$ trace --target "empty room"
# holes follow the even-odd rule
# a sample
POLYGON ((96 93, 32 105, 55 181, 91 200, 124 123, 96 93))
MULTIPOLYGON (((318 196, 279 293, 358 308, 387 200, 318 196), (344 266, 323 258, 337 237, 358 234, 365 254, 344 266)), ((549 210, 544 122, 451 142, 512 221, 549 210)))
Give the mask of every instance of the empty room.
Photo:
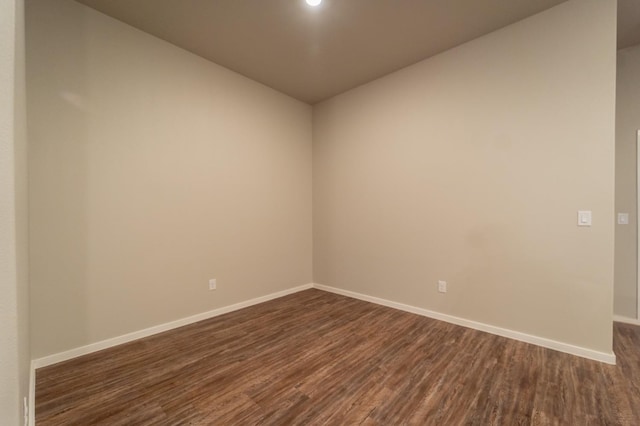
POLYGON ((640 2, 633 0, 188 0, 7 0, 0 7, 0 425, 640 425, 640 322, 638 282, 638 149, 640 122, 640 2))

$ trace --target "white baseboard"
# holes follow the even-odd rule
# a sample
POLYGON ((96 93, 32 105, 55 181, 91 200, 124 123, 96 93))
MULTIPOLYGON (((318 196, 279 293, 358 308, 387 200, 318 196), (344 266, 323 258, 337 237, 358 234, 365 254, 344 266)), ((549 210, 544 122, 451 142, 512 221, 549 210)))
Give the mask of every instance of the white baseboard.
POLYGON ((373 303, 435 319, 496 335, 509 338, 562 352, 605 363, 615 365, 616 361, 616 357, 614 353, 607 353, 593 350, 524 333, 498 327, 449 315, 379 298, 350 291, 318 284, 313 284, 314 288, 373 303))
MULTIPOLYGON (((268 301, 301 291, 313 288, 313 283, 304 285, 281 291, 210 311, 166 323, 141 330, 123 335, 97 342, 84 346, 36 359, 32 361, 32 369, 36 369, 51 365, 84 355, 88 354, 163 332, 211 318, 268 301)), ((35 388, 35 376, 34 378, 34 390, 35 388)))
MULTIPOLYGON (((478 330, 578 356, 614 365, 616 361, 615 354, 596 351, 581 347, 490 325, 400 303, 341 289, 319 284, 306 284, 239 303, 130 333, 101 341, 77 348, 32 360, 31 368, 29 404, 29 423, 33 426, 35 411, 35 377, 37 369, 146 337, 211 318, 308 289, 313 288, 381 305, 478 330)), ((613 317, 617 321, 640 325, 640 321, 622 317, 613 317)))
POLYGON ((29 384, 28 407, 28 426, 35 426, 35 395, 36 373, 36 368, 33 359, 30 364, 29 384))
POLYGON ((613 321, 627 324, 636 325, 640 325, 640 320, 638 319, 626 317, 627 316, 614 315, 613 317, 613 321))

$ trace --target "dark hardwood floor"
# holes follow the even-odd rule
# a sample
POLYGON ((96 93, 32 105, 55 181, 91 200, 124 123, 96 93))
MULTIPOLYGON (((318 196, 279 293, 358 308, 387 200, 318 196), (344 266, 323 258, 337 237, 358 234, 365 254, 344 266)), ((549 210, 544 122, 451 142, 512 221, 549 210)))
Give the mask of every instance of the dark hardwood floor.
POLYGON ((616 323, 614 343, 619 365, 612 366, 314 289, 303 292, 45 368, 37 371, 36 410, 37 425, 325 425, 640 425, 640 328, 616 323))

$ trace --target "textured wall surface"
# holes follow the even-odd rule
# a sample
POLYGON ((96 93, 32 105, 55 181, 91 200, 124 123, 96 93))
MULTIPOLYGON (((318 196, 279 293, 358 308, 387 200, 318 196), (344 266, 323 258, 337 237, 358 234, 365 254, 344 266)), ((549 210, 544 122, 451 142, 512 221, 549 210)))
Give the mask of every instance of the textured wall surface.
POLYGON ((29 349, 27 261, 27 190, 24 64, 24 4, 22 0, 0 2, 0 420, 3 425, 22 424, 22 400, 28 393, 30 356, 29 349))
POLYGON ((616 139, 616 211, 629 213, 629 225, 616 225, 615 272, 615 293, 614 302, 615 314, 631 318, 638 318, 636 310, 637 300, 637 198, 637 132, 640 127, 640 45, 622 50, 618 52, 617 80, 616 139))
POLYGON ((28 76, 32 321, 34 358, 45 356, 311 282, 311 107, 72 1, 28 1, 27 6, 28 76), (217 278, 217 291, 208 291, 208 279, 217 278))
POLYGON ((616 53, 616 1, 574 0, 314 106, 314 281, 320 283, 611 354, 612 349, 614 157, 616 53), (593 211, 593 227, 577 227, 577 210, 593 211), (448 280, 448 294, 437 293, 437 280, 448 280))

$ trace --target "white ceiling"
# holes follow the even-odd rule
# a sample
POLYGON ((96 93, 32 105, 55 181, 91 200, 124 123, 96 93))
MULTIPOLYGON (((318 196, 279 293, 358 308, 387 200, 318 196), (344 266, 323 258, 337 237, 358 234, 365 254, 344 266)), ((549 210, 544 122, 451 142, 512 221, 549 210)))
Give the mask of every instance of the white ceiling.
MULTIPOLYGON (((311 8, 301 0, 76 0, 108 15, 305 102, 315 103, 483 35, 563 2, 564 0, 326 0, 317 8, 311 8)), ((624 25, 635 28, 619 42, 634 44, 634 36, 640 35, 639 22, 621 11, 621 17, 630 21, 624 25)), ((620 0, 621 7, 630 7, 638 18, 640 0, 620 0)))

